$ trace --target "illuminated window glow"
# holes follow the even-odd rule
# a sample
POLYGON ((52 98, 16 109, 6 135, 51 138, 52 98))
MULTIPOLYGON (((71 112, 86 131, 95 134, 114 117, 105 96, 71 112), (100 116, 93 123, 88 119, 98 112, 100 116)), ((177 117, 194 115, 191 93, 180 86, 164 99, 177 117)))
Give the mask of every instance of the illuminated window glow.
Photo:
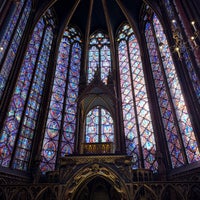
POLYGON ((120 29, 119 35, 117 39, 119 44, 118 50, 120 73, 120 78, 122 101, 122 106, 124 125, 125 138, 126 142, 127 154, 133 156, 133 168, 137 169, 141 167, 151 169, 156 172, 157 168, 157 163, 155 159, 156 148, 150 112, 143 70, 140 53, 139 45, 131 27, 129 25, 125 25, 120 29))

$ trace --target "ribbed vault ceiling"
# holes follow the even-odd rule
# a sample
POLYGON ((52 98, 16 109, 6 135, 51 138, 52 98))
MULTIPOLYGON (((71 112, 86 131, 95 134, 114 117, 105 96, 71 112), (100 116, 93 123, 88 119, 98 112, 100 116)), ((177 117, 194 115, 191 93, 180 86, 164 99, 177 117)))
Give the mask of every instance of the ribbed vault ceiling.
POLYGON ((144 1, 141 0, 59 0, 52 4, 55 9, 58 20, 60 26, 68 20, 68 23, 77 25, 80 29, 83 35, 86 36, 91 34, 97 30, 102 30, 113 35, 115 35, 117 30, 119 26, 122 22, 127 21, 127 16, 131 16, 133 20, 132 22, 137 26, 139 18, 139 14, 144 1))

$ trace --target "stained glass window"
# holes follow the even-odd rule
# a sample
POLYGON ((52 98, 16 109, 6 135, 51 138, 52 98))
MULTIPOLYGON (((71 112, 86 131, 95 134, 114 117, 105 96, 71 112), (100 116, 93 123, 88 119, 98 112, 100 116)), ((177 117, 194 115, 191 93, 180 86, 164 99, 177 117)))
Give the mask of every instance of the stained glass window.
MULTIPOLYGON (((191 59, 189 55, 188 48, 187 49, 186 44, 183 43, 182 47, 180 49, 180 53, 183 57, 185 59, 182 59, 185 63, 187 67, 188 72, 193 86, 194 90, 196 93, 199 102, 200 104, 200 81, 198 76, 192 63, 191 59)), ((175 13, 172 3, 168 0, 163 1, 165 2, 166 9, 170 20, 171 20, 172 24, 172 26, 174 29, 178 29, 179 28, 178 24, 176 20, 175 13)), ((183 41, 183 37, 181 31, 179 31, 179 36, 183 41)))
POLYGON ((152 22, 147 22, 146 25, 145 34, 149 53, 152 70, 155 83, 159 105, 165 131, 165 135, 167 142, 171 158, 172 167, 177 167, 182 165, 186 162, 190 163, 199 160, 199 152, 197 144, 192 126, 185 103, 182 93, 180 85, 176 72, 167 41, 166 37, 163 30, 162 26, 158 19, 154 13, 153 17, 152 22), (162 41, 162 48, 158 48, 158 46, 162 41))
POLYGON ((107 81, 107 77, 111 68, 111 63, 110 46, 110 42, 107 36, 107 35, 104 34, 100 32, 97 33, 91 36, 90 41, 89 54, 88 73, 88 82, 90 83, 94 77, 95 71, 99 70, 98 69, 99 67, 101 79, 106 85, 107 81))
POLYGON ((76 116, 77 106, 76 99, 78 95, 78 90, 80 71, 81 47, 81 38, 79 32, 73 27, 68 27, 65 31, 60 44, 58 56, 56 69, 54 77, 54 81, 52 91, 51 101, 50 101, 48 117, 47 119, 45 133, 42 150, 42 161, 40 167, 42 172, 51 171, 55 169, 55 165, 57 160, 58 152, 60 152, 60 156, 64 156, 73 153, 74 149, 74 136, 76 125, 76 116))
POLYGON ((85 142, 88 143, 95 143, 110 142, 114 142, 114 126, 112 117, 109 111, 99 106, 97 106, 97 107, 89 111, 86 117, 86 123, 85 121, 86 126, 85 133, 85 142))
MULTIPOLYGON (((34 136, 34 131, 36 126, 38 114, 40 106, 44 85, 48 63, 51 47, 53 36, 53 20, 45 21, 43 16, 36 25, 35 27, 25 55, 15 89, 2 130, 1 129, 0 148, 0 161, 1 165, 8 168, 11 164, 13 168, 24 170, 27 170, 29 161, 32 144, 32 140, 34 136)), ((46 15, 50 15, 50 11, 48 11, 46 15)))
POLYGON ((155 160, 156 147, 154 138, 153 129, 148 100, 141 58, 139 45, 132 29, 129 25, 124 25, 121 29, 117 38, 118 44, 119 69, 120 73, 120 81, 122 101, 122 106, 124 126, 125 138, 126 144, 127 154, 133 156, 133 168, 137 168, 141 167, 151 169, 156 172, 157 167, 157 163, 155 160))
POLYGON ((16 54, 27 22, 30 13, 31 7, 31 0, 23 0, 18 2, 14 3, 12 11, 9 16, 10 20, 0 38, 0 100, 6 85, 15 57, 16 54))

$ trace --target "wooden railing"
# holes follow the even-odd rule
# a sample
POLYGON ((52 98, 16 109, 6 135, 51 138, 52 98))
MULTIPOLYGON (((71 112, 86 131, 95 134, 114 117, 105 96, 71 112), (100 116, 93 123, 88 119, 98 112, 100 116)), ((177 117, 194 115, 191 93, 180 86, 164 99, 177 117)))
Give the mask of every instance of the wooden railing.
POLYGON ((83 143, 82 146, 82 152, 85 154, 108 154, 113 153, 113 143, 111 142, 106 142, 104 143, 83 143))

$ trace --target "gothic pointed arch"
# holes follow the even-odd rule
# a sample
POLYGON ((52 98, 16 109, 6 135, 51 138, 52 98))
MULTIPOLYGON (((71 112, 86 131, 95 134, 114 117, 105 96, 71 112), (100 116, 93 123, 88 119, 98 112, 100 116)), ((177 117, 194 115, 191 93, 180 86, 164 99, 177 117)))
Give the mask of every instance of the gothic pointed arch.
POLYGON ((106 85, 101 78, 100 72, 98 69, 95 73, 94 78, 90 83, 80 95, 78 99, 79 111, 80 115, 79 122, 81 128, 79 140, 79 147, 81 142, 84 145, 80 148, 82 153, 114 153, 115 149, 116 137, 116 111, 115 107, 116 103, 116 99, 114 93, 113 87, 109 87, 107 83, 106 85), (97 143, 99 143, 99 147, 99 151, 95 152, 94 148, 97 149, 97 143), (87 149, 91 146, 91 152, 87 149), (90 144, 94 143, 93 148, 90 144), (106 151, 107 148, 110 151, 106 151), (101 144, 106 146, 101 146, 101 144), (103 148, 102 151, 100 149, 103 148))
POLYGON ((73 200, 77 200, 96 199, 100 199, 108 200, 112 199, 119 200, 122 198, 122 195, 116 191, 116 189, 108 181, 101 177, 96 177, 89 181, 87 181, 81 186, 73 200))
MULTIPOLYGON (((95 182, 97 187, 99 184, 97 183, 100 183, 100 185, 105 184, 109 187, 109 191, 107 190, 110 198, 111 195, 115 196, 113 192, 113 191, 117 193, 117 198, 119 198, 130 199, 130 195, 127 187, 124 183, 122 179, 120 178, 119 174, 107 165, 106 164, 94 163, 88 163, 81 167, 73 176, 74 177, 70 177, 70 182, 67 183, 63 195, 64 197, 71 196, 73 200, 77 198, 76 193, 80 198, 80 190, 88 192, 88 196, 90 192, 90 196, 91 194, 92 185, 94 190, 96 188, 94 184, 95 182)), ((108 197, 105 193, 103 194, 108 197)))
POLYGON ((156 197, 156 195, 154 191, 150 188, 146 186, 141 186, 136 192, 134 199, 134 200, 149 199, 155 199, 156 197))
POLYGON ((0 188, 0 199, 11 200, 27 199, 46 200, 64 199, 71 200, 109 200, 178 199, 200 199, 200 72, 199 68, 200 60, 198 56, 200 52, 200 9, 195 0, 186 1, 170 0, 66 0, 0 0, 0 188))

